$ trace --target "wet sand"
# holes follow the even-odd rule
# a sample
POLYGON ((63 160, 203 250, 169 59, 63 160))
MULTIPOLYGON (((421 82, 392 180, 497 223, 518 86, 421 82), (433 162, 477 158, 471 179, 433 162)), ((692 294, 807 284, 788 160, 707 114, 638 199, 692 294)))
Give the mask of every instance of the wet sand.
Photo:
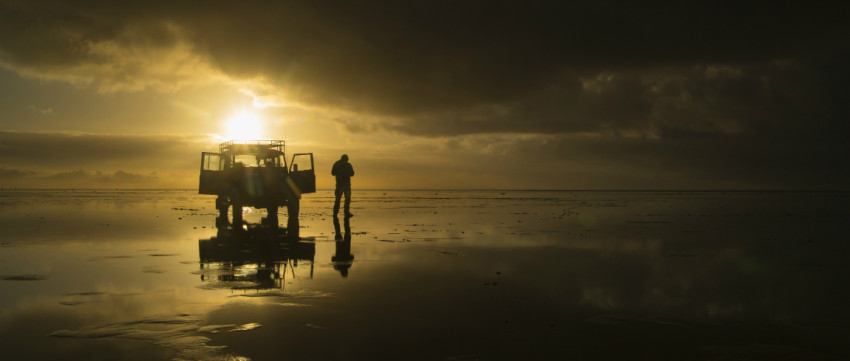
MULTIPOLYGON (((850 360, 850 311, 847 223, 850 215, 850 192, 683 192, 355 191, 348 236, 337 242, 331 213, 332 192, 322 191, 303 198, 299 242, 285 241, 282 231, 256 228, 237 234, 216 228, 214 199, 191 191, 1 191, 0 198, 0 346, 4 359, 169 360, 250 359, 541 360, 850 360)), ((247 222, 260 224, 264 211, 247 212, 247 222)), ((279 223, 287 224, 284 209, 279 223)))

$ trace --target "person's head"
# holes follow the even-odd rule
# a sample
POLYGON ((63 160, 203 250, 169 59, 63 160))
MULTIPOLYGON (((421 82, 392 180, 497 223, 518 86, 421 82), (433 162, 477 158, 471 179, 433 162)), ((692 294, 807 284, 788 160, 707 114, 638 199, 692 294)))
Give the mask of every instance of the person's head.
POLYGON ((345 162, 346 162, 350 159, 349 158, 347 154, 343 154, 341 157, 341 160, 345 162))

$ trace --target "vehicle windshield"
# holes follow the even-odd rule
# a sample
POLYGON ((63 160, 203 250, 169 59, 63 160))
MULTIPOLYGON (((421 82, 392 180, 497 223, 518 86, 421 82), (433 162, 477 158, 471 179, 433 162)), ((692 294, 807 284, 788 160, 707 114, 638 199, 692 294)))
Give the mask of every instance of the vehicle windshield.
POLYGON ((255 156, 251 155, 236 155, 234 161, 235 165, 237 163, 242 163, 243 166, 248 167, 257 167, 261 165, 262 160, 258 160, 255 156))
POLYGON ((255 155, 236 155, 233 163, 242 163, 243 166, 248 167, 279 167, 283 164, 282 160, 282 156, 265 158, 265 159, 256 157, 255 155))

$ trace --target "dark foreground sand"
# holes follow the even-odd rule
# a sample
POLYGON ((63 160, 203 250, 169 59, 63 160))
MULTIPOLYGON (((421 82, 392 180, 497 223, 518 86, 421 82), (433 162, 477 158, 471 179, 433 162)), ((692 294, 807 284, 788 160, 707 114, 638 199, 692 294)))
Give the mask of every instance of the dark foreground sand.
MULTIPOLYGON (((0 192, 0 348, 3 360, 168 360, 285 360, 379 360, 850 360, 850 274, 847 229, 850 218, 850 193, 734 192, 536 192, 356 191, 348 242, 335 240, 329 191, 304 197, 299 242, 280 241, 280 231, 259 230, 237 234, 216 229, 212 198, 189 191, 4 191, 0 192)), ((258 224, 264 212, 248 213, 245 220, 258 224)))

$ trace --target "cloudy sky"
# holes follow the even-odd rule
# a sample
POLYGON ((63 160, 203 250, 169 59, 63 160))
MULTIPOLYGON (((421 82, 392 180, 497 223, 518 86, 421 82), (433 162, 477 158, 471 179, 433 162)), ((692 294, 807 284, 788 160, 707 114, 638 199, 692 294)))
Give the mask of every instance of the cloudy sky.
POLYGON ((200 151, 215 151, 217 142, 234 137, 286 139, 288 152, 314 152, 321 188, 333 187, 328 168, 343 153, 349 154, 357 172, 354 188, 643 189, 848 189, 850 61, 848 6, 801 2, 709 2, 656 6, 629 1, 204 1, 66 1, 0 0, 0 187, 196 187, 200 151))

